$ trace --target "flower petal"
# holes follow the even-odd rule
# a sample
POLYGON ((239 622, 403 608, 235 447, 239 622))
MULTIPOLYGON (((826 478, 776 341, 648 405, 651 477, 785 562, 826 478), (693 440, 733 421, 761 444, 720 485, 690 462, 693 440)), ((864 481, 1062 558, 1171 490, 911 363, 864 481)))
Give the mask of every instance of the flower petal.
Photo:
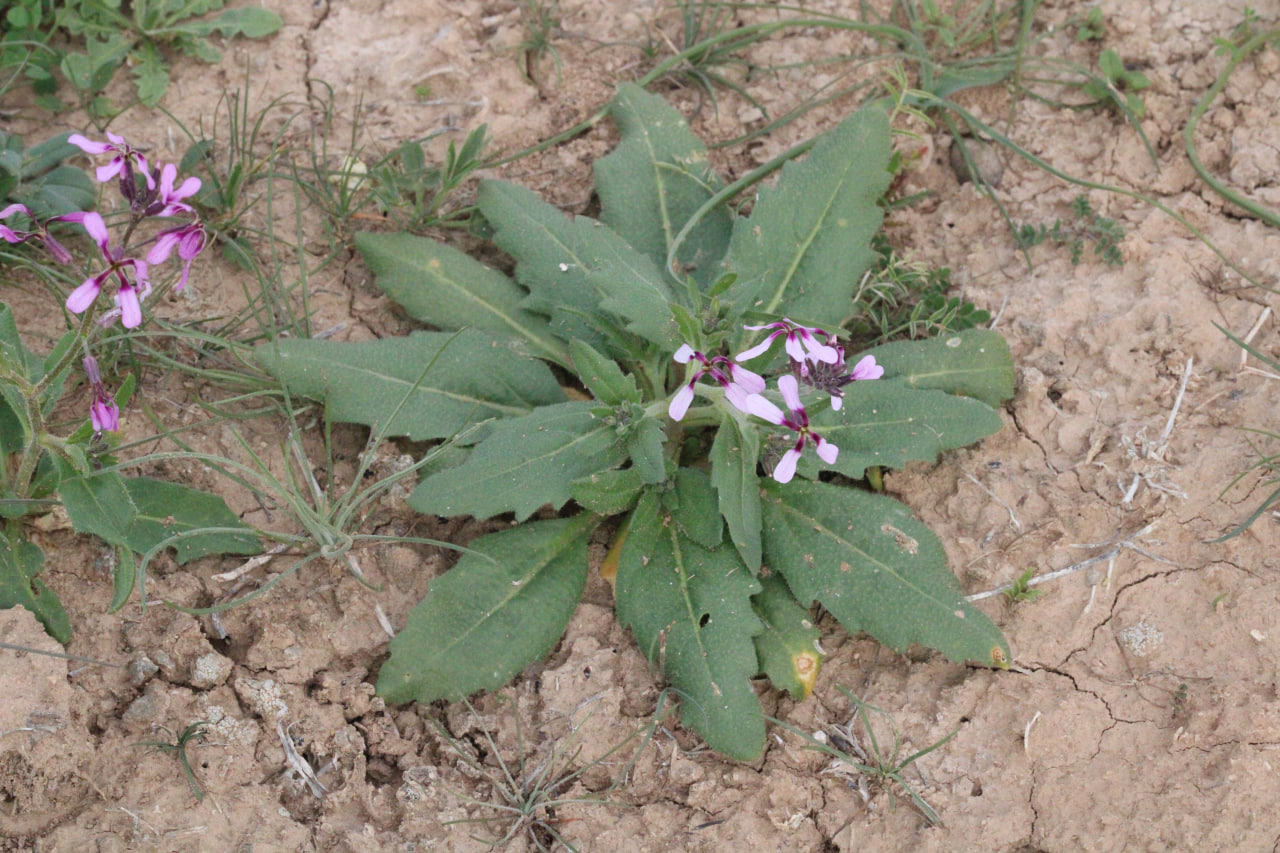
POLYGON ((133 287, 120 287, 115 296, 115 301, 121 312, 121 322, 124 327, 130 329, 138 327, 141 323, 142 317, 138 294, 133 287))
POLYGON ((92 237, 108 260, 112 260, 108 252, 109 233, 100 214, 93 212, 87 212, 81 222, 87 233, 92 237))
POLYGON ((820 436, 814 435, 816 446, 815 450, 818 456, 824 461, 829 464, 835 464, 838 454, 838 447, 820 436))
POLYGON ((73 134, 67 138, 67 142, 79 148, 87 154, 95 155, 104 153, 113 150, 113 146, 107 143, 90 140, 80 134, 73 134))
POLYGON ((883 366, 877 364, 873 355, 867 355, 857 362, 850 374, 854 380, 869 380, 881 378, 884 374, 885 370, 883 366))
POLYGON ((749 394, 753 393, 757 394, 763 392, 766 388, 766 381, 757 374, 736 364, 730 364, 730 376, 732 381, 740 385, 749 394))
POLYGON ((102 284, 102 275, 86 280, 70 294, 66 301, 66 308, 74 314, 81 314, 91 306, 97 298, 100 292, 102 284))
POLYGON ((771 402, 760 394, 750 394, 746 400, 746 411, 750 414, 776 425, 782 425, 786 421, 783 412, 771 402))
POLYGON ((672 357, 675 361, 682 364, 687 364, 697 352, 692 347, 687 344, 682 344, 672 357))
POLYGON ((669 415, 673 420, 678 421, 684 417, 688 410, 694 398, 694 389, 692 383, 684 386, 674 395, 669 405, 669 415))
MULTIPOLYGON (((771 346, 777 335, 776 333, 769 336, 762 342, 734 356, 736 361, 744 361, 751 360, 765 353, 771 346)), ((746 326, 747 329, 758 329, 764 327, 756 327, 746 326)))
POLYGON ((804 408, 800 400, 798 389, 798 383, 794 376, 790 375, 784 375, 778 378, 778 387, 782 394, 785 402, 790 410, 797 413, 804 412, 804 408))
POLYGON ((790 449, 785 452, 782 457, 774 468, 772 475, 775 480, 781 484, 789 483, 795 474, 798 461, 800 457, 800 452, 794 449, 790 449))

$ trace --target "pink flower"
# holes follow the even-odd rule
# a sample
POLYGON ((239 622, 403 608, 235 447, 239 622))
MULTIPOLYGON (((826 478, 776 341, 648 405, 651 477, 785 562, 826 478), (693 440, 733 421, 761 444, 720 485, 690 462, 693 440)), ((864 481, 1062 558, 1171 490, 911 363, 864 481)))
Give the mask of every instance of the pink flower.
MULTIPOLYGON (((73 258, 69 251, 49 233, 47 223, 39 223, 25 205, 14 203, 0 210, 0 220, 5 220, 17 214, 25 215, 38 230, 28 231, 16 231, 8 226, 0 224, 0 238, 11 244, 18 244, 34 238, 42 242, 46 249, 56 262, 63 264, 70 264, 73 258)), ((65 217, 54 217, 51 221, 61 220, 65 217)))
POLYGON ((146 263, 153 265, 164 263, 175 248, 184 264, 179 283, 175 286, 175 290, 182 290, 186 285, 192 260, 202 252, 206 244, 206 233, 202 223, 197 221, 160 232, 157 236, 155 244, 146 256, 146 263))
POLYGON ((703 365, 674 395, 669 405, 669 416, 677 422, 684 417, 695 396, 694 385, 704 376, 709 375, 723 387, 726 399, 740 411, 747 412, 747 399, 752 395, 761 393, 766 387, 764 379, 755 373, 740 366, 724 356, 708 357, 684 343, 672 357, 679 363, 686 364, 695 360, 703 365))
POLYGON ((854 381, 880 379, 885 372, 883 366, 877 364, 873 355, 865 355, 852 369, 848 370, 844 358, 843 346, 835 345, 839 358, 834 364, 807 360, 797 365, 793 361, 793 372, 805 383, 830 395, 832 409, 839 411, 843 405, 843 387, 854 381))
POLYGON ((135 164, 146 180, 149 191, 155 189, 155 180, 150 171, 145 157, 142 153, 128 144, 122 136, 107 132, 109 142, 96 142, 78 134, 71 135, 67 141, 78 147, 87 154, 96 155, 112 152, 116 155, 107 165, 96 168, 97 181, 105 183, 118 175, 123 182, 130 175, 135 164))
POLYGON ((834 464, 838 455, 838 448, 810 429, 808 416, 799 398, 798 383, 794 376, 784 375, 778 379, 778 387, 791 414, 785 414, 771 402, 759 394, 753 394, 748 399, 748 412, 773 424, 786 427, 797 434, 796 445, 786 451, 773 469, 772 476, 778 483, 787 484, 794 476, 798 462, 806 445, 812 443, 819 458, 829 464, 834 464))
POLYGON ((180 212, 193 213, 193 208, 182 200, 195 195, 203 185, 199 178, 189 177, 175 190, 174 185, 177 174, 177 167, 173 164, 166 164, 162 167, 157 201, 152 203, 162 205, 154 214, 148 210, 148 215, 165 216, 173 216, 180 212))
POLYGON ((108 395, 102 383, 98 365, 95 358, 87 355, 83 360, 83 365, 94 393, 94 399, 90 407, 90 413, 91 425, 96 433, 107 431, 119 431, 119 411, 117 405, 112 397, 108 395))
POLYGON ((134 328, 141 324, 140 300, 151 293, 146 261, 122 257, 109 246, 109 234, 101 216, 95 212, 68 214, 62 219, 80 222, 97 244, 108 265, 105 270, 87 279, 71 293, 66 302, 67 309, 76 314, 82 314, 96 301, 106 280, 114 274, 117 280, 117 291, 114 297, 116 309, 108 313, 108 317, 119 315, 125 328, 134 328), (130 270, 137 282, 136 286, 129 276, 130 270))
POLYGON ((778 337, 786 335, 785 348, 792 362, 803 363, 809 356, 818 361, 833 364, 838 361, 839 356, 835 348, 818 340, 817 336, 821 335, 823 339, 829 341, 831 337, 821 328, 801 326, 786 318, 782 320, 762 325, 754 326, 747 325, 743 328, 754 331, 768 329, 774 330, 759 344, 737 355, 735 360, 742 361, 751 360, 766 352, 778 337))

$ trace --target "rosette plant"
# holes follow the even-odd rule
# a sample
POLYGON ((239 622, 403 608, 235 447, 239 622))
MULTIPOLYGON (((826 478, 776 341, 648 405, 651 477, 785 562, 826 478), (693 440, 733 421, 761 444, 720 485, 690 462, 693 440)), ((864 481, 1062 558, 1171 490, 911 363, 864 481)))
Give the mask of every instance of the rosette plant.
POLYGON ((813 689, 821 658, 812 605, 821 604, 848 632, 867 632, 895 650, 922 643, 955 660, 1001 666, 1009 652, 997 627, 966 602, 939 540, 900 503, 867 487, 867 470, 899 466, 974 442, 1002 426, 995 407, 1012 394, 1013 369, 1006 345, 993 331, 969 330, 930 340, 889 343, 861 354, 840 332, 855 315, 855 288, 877 258, 870 245, 883 220, 880 203, 892 179, 890 117, 882 106, 868 106, 813 142, 741 216, 726 203, 745 182, 727 188, 709 167, 706 149, 674 108, 637 87, 623 86, 610 108, 622 142, 594 166, 601 218, 569 217, 525 188, 493 180, 480 183, 477 206, 498 248, 516 260, 513 278, 441 243, 404 234, 361 234, 356 241, 380 288, 413 316, 438 330, 367 343, 282 340, 260 347, 259 358, 293 393, 324 400, 329 420, 366 423, 415 440, 450 439, 425 466, 409 504, 420 513, 514 521, 471 542, 456 566, 435 579, 392 644, 377 687, 389 702, 453 700, 503 685, 556 646, 589 578, 588 543, 596 535, 611 542, 600 572, 613 583, 618 616, 681 699, 681 720, 727 757, 754 760, 765 747, 765 719, 752 682, 761 674, 799 698, 813 689))

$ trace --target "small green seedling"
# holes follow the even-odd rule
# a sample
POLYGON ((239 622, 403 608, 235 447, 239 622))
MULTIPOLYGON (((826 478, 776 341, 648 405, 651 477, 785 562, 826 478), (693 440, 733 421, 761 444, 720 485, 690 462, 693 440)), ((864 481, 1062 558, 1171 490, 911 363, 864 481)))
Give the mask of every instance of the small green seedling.
MULTIPOLYGON (((187 749, 192 742, 203 743, 207 734, 208 721, 201 720, 190 724, 177 735, 174 742, 160 741, 145 741, 135 744, 176 755, 181 765, 184 776, 197 802, 202 802, 205 793, 196 776, 190 762, 187 749)), ((167 728, 160 727, 171 734, 167 728)))
POLYGON ((1082 92, 1094 100, 1097 105, 1109 107, 1141 120, 1145 115, 1145 105, 1139 93, 1151 85, 1149 80, 1142 72, 1128 70, 1115 50, 1107 49, 1100 54, 1099 61, 1100 75, 1091 77, 1082 87, 1082 92))
POLYGON ((1016 229, 1016 237, 1022 247, 1027 248, 1045 243, 1068 247, 1071 265, 1078 265, 1083 259, 1086 246, 1092 245, 1094 256, 1108 266, 1122 267, 1124 263, 1119 245, 1124 237, 1124 229, 1114 220, 1103 216, 1094 211, 1087 197, 1082 195, 1072 201, 1073 221, 1065 223, 1059 218, 1050 226, 1024 224, 1016 229))
POLYGON ((1042 595, 1044 591, 1031 588, 1030 581, 1036 576, 1036 570, 1034 566, 1030 566, 1017 578, 1013 581, 1009 588, 1004 591, 1009 600, 1016 603, 1034 601, 1042 595))
POLYGON ((518 46, 519 62, 522 74, 533 85, 540 85, 540 66, 543 59, 549 55, 553 58, 558 81, 562 67, 562 59, 552 40, 559 30, 561 22, 559 0, 525 0, 522 12, 524 27, 524 37, 518 46))
POLYGON ((1106 33, 1106 24, 1102 8, 1094 6, 1090 9, 1079 23, 1075 37, 1077 42, 1099 41, 1103 39, 1106 33))

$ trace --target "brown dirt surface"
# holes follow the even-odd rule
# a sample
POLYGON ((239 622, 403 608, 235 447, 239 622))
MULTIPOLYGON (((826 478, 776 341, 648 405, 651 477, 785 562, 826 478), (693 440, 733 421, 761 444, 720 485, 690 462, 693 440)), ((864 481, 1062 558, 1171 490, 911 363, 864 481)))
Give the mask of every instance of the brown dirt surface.
MULTIPOLYGON (((888 475, 887 487, 940 535, 966 591, 992 590, 1034 567, 1038 575, 1068 569, 1031 602, 982 599, 1015 651, 1010 672, 963 667, 924 651, 900 656, 821 619, 826 660, 815 694, 801 703, 766 692, 766 713, 850 749, 871 747, 850 703, 838 685, 890 715, 873 717, 881 748, 905 756, 955 734, 904 774, 942 819, 932 826, 899 790, 830 760, 778 726, 758 764, 735 764, 709 752, 671 720, 649 727, 661 693, 653 671, 614 618, 609 587, 595 575, 561 645, 502 692, 461 705, 387 707, 372 689, 388 640, 382 617, 395 629, 454 554, 420 545, 384 546, 361 554, 373 590, 336 565, 312 564, 268 594, 213 621, 164 607, 160 599, 199 605, 227 596, 232 559, 154 566, 146 595, 112 615, 108 552, 54 517, 36 534, 49 559, 43 577, 66 605, 76 633, 65 652, 115 666, 0 649, 0 850, 488 851, 512 824, 500 810, 505 765, 515 776, 585 770, 556 795, 571 801, 543 816, 582 851, 1000 851, 1269 851, 1280 849, 1280 697, 1280 527, 1269 512, 1240 537, 1213 544, 1271 491, 1256 471, 1224 491, 1271 442, 1245 429, 1271 430, 1280 386, 1222 333, 1244 336, 1277 297, 1245 281, 1223 258, 1268 286, 1280 271, 1280 233, 1221 200, 1194 175, 1180 140, 1192 107, 1226 63, 1213 49, 1244 17, 1244 2, 1105 0, 1106 45, 1151 79, 1142 126, 1159 160, 1153 164, 1136 132, 1113 112, 1061 109, 997 88, 964 91, 961 103, 1067 175, 1149 193, 1201 231, 1223 255, 1144 201, 1069 185, 1003 148, 990 149, 1000 199, 1015 223, 1071 222, 1070 201, 1080 194, 1124 228, 1122 268, 1045 242, 1024 259, 991 199, 956 178, 943 128, 923 129, 924 156, 902 191, 931 194, 888 218, 890 240, 917 261, 950 268, 959 294, 995 315, 1018 364, 1018 395, 1004 407, 1005 429, 975 447, 888 475), (199 720, 208 727, 187 753, 205 796, 198 802, 174 753, 152 746, 199 720)), ((255 112, 279 97, 264 132, 298 148, 320 135, 330 168, 348 154, 370 160, 408 139, 430 136, 433 157, 485 122, 497 151, 518 152, 593 114, 620 81, 636 79, 679 40, 679 14, 657 0, 563 0, 549 51, 531 66, 520 58, 525 3, 514 0, 264 0, 287 24, 269 40, 228 42, 220 66, 175 59, 165 112, 134 107, 111 124, 163 160, 179 160, 187 144, 179 125, 225 128, 227 91, 244 90, 255 112)), ((1200 157, 1224 181, 1263 203, 1280 203, 1280 55, 1268 48, 1241 65, 1199 129, 1200 157)), ((412 326, 377 289, 351 249, 308 276, 314 329, 346 341, 401 334, 412 326)), ((592 205, 591 166, 617 139, 606 121, 581 136, 488 172, 526 185, 573 213, 592 205)), ((707 140, 729 139, 765 123, 758 108, 722 90, 717 101, 675 80, 658 87, 707 140)), ((735 177, 840 120, 853 102, 828 102, 771 134, 713 153, 718 169, 735 177)), ((188 320, 242 305, 243 273, 217 257, 200 260, 189 293, 157 309, 168 320, 188 320)), ((751 54, 753 63, 794 63, 871 46, 863 34, 782 31, 751 54)), ((1037 11, 1033 54, 1097 66, 1098 43, 1076 43, 1065 23, 1089 4, 1056 0, 1037 11)), ((769 115, 780 115, 829 80, 824 66, 803 65, 745 81, 769 115)), ((218 491, 247 522, 264 525, 269 508, 198 464, 171 463, 145 472, 218 491)), ((484 526, 422 519, 387 502, 369 523, 378 532, 467 542, 484 526)), ((94 128, 83 114, 49 115, 16 88, 1 106, 13 130, 36 136, 94 128)), ((153 371, 140 390, 167 424, 188 423, 205 388, 153 371)), ((266 456, 279 449, 279 423, 226 422, 191 439, 196 448, 236 456, 235 435, 266 456)), ((55 334, 41 287, 20 279, 5 294, 35 347, 55 334)), ((0 642, 58 651, 26 611, 0 611, 0 642)), ((301 243, 311 262, 350 234, 329 232, 315 209, 303 209, 301 243)), ((246 226, 295 234, 291 200, 252 208, 246 226)), ((1263 353, 1280 356, 1273 314, 1252 340, 1263 353)), ((125 412, 126 438, 144 438, 152 428, 136 405, 125 412)), ((349 465, 364 435, 339 427, 335 438, 349 465)), ((809 11, 855 14, 858 3, 812 0, 809 11)), ((499 850, 534 850, 532 838, 519 832, 499 850)), ((1259 27, 1275 27, 1275 4, 1261 4, 1259 27)), ((734 13, 732 25, 781 12, 734 13)), ((409 449, 383 448, 386 466, 409 449)))

